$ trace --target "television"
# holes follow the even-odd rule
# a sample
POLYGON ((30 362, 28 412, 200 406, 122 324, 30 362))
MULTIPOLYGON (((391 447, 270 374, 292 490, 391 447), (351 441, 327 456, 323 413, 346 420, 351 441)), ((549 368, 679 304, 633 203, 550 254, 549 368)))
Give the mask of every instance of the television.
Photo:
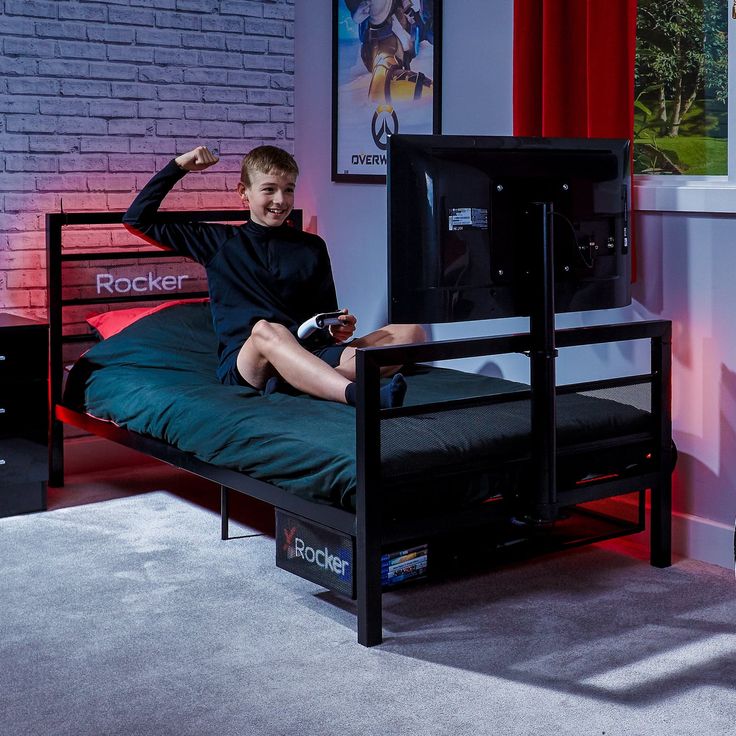
POLYGON ((547 203, 550 214, 547 232, 553 251, 554 312, 564 312, 621 307, 631 302, 631 257, 628 220, 630 210, 629 141, 616 139, 565 139, 483 136, 395 135, 389 139, 387 182, 388 198, 389 320, 400 323, 436 323, 530 315, 536 286, 535 277, 543 251, 538 203, 547 203))

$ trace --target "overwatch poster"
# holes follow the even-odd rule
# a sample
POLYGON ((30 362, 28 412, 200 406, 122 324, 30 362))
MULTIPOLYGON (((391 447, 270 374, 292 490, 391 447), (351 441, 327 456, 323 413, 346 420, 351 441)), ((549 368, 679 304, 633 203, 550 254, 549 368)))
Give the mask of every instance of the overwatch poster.
POLYGON ((438 99, 435 78, 435 29, 439 26, 440 0, 334 0, 334 88, 333 181, 358 181, 375 176, 379 182, 386 174, 387 137, 395 133, 430 134, 434 132, 435 103, 438 99))

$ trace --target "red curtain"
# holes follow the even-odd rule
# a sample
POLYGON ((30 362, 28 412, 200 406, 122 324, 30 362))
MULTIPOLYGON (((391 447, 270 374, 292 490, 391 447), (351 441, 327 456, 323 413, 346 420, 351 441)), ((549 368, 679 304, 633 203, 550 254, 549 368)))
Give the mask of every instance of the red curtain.
POLYGON ((521 136, 631 138, 633 131, 634 66, 636 38, 636 0, 514 0, 514 135, 521 136))
MULTIPOLYGON (((514 136, 605 138, 633 138, 634 66, 635 61, 637 0, 514 0, 514 73, 513 96, 514 136)), ((632 280, 636 280, 636 264, 633 222, 629 221, 632 245, 632 280)))

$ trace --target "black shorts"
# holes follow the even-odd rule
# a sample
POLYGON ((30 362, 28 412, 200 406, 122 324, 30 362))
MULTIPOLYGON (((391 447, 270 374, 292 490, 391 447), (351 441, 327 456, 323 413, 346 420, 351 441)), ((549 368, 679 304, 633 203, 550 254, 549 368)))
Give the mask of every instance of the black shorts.
POLYGON ((332 345, 311 351, 314 355, 322 360, 335 369, 339 365, 343 352, 347 346, 343 343, 338 345, 332 345))
MULTIPOLYGON (((339 365, 343 352, 348 345, 343 344, 323 347, 310 351, 317 357, 329 365, 334 368, 339 365)), ((237 367, 237 355, 224 375, 222 382, 226 385, 238 385, 253 388, 242 376, 237 367)))

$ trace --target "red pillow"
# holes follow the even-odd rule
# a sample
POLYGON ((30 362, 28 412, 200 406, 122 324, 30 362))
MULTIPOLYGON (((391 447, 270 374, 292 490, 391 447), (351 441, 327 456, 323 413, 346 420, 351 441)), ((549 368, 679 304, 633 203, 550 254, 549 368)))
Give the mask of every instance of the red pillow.
POLYGON ((87 317, 86 321, 99 335, 103 339, 108 338, 142 318, 166 308, 181 304, 207 302, 208 298, 190 299, 168 301, 154 307, 141 307, 116 310, 105 312, 87 317))

